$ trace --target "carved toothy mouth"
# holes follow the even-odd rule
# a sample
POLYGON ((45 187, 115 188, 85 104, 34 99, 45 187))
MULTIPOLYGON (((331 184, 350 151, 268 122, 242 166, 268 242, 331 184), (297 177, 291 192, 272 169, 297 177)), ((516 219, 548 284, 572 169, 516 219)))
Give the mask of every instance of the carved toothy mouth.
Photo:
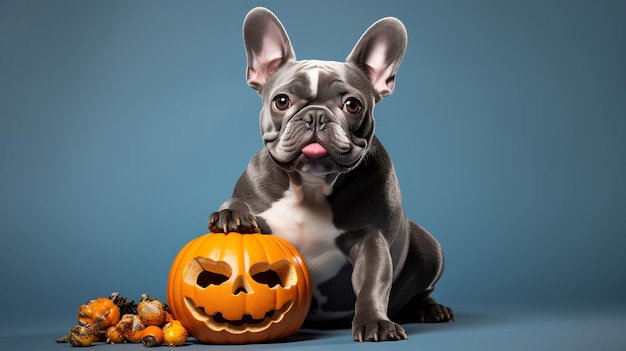
POLYGON ((286 302, 280 309, 268 311, 263 318, 254 318, 249 314, 244 314, 241 319, 235 320, 226 319, 221 312, 217 312, 211 315, 207 314, 203 306, 197 306, 191 298, 185 296, 185 303, 188 309, 193 315, 195 319, 202 321, 212 330, 217 331, 221 331, 226 330, 231 333, 236 334, 241 334, 245 332, 259 332, 265 330, 273 323, 277 323, 281 321, 286 313, 292 308, 293 301, 286 302))

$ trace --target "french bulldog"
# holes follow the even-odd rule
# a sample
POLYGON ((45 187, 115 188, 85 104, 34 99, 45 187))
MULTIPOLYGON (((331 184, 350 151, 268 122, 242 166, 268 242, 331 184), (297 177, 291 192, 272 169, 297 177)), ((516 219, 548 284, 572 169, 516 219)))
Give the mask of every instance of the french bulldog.
POLYGON ((384 18, 376 22, 363 34, 344 62, 297 60, 288 35, 278 18, 267 8, 253 8, 246 17, 243 26, 243 36, 247 57, 246 82, 261 96, 260 129, 264 146, 253 158, 236 184, 231 198, 209 217, 210 232, 261 232, 280 236, 292 243, 304 257, 313 282, 313 299, 306 323, 350 322, 354 341, 407 340, 407 333, 397 322, 446 322, 455 319, 452 309, 437 303, 430 295, 442 273, 444 265, 442 249, 434 237, 423 228, 405 217, 400 190, 392 161, 374 133, 375 120, 373 114, 375 104, 393 92, 396 74, 408 43, 405 26, 396 18, 384 18))

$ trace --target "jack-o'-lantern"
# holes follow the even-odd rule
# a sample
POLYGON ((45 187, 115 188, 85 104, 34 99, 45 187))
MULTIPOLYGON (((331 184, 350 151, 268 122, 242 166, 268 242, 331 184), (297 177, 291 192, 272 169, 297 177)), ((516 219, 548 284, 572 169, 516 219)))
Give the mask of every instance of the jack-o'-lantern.
POLYGON ((282 238, 273 235, 232 233, 224 234, 211 233, 199 237, 186 244, 180 251, 173 262, 169 275, 167 297, 172 314, 198 340, 209 343, 228 344, 259 343, 285 338, 295 333, 303 323, 311 303, 311 281, 303 258, 293 246, 282 238))

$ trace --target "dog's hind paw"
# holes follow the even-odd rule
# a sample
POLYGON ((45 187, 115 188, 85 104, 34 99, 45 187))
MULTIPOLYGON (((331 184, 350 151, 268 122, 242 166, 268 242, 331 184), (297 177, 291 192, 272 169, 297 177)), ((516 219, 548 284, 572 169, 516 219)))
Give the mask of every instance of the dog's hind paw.
POLYGON ((417 321, 424 323, 439 323, 451 321, 455 321, 455 316, 453 310, 449 307, 439 304, 433 300, 431 302, 425 303, 418 308, 417 315, 417 321))

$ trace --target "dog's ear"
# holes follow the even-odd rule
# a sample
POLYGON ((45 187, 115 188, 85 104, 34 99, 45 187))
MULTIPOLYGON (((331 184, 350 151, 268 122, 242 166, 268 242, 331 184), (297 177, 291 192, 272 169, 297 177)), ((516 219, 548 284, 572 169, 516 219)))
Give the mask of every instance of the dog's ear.
POLYGON ((393 92, 395 84, 395 76, 403 57, 407 46, 407 32, 402 22, 395 18, 391 17, 387 17, 375 22, 361 37, 348 57, 346 61, 359 67, 367 76, 378 94, 379 99, 389 95, 393 92))
POLYGON ((291 60, 295 60, 295 55, 288 36, 283 26, 279 20, 272 12, 265 8, 258 7, 251 10, 245 18, 243 26, 243 34, 244 44, 247 55, 247 70, 246 77, 248 85, 258 91, 275 71, 286 62, 291 60))

